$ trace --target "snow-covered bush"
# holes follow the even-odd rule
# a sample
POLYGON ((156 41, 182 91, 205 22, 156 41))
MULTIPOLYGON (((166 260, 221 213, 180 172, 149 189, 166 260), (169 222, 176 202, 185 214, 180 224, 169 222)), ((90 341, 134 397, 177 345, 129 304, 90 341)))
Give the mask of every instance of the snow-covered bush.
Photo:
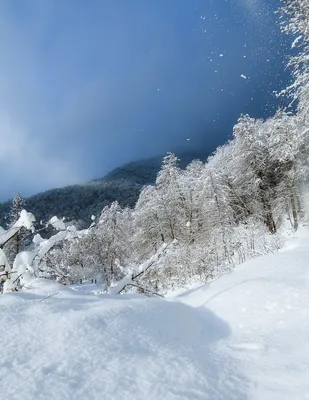
POLYGON ((2 229, 0 239, 0 246, 3 246, 7 243, 23 228, 31 231, 34 235, 32 244, 27 250, 19 252, 14 259, 13 266, 10 265, 2 249, 0 253, 0 264, 2 268, 0 277, 3 283, 3 292, 17 290, 26 286, 29 281, 36 277, 44 277, 49 276, 46 270, 45 257, 48 252, 56 245, 61 242, 75 237, 77 233, 73 226, 66 227, 64 223, 56 217, 51 218, 46 225, 46 227, 51 226, 58 232, 46 239, 42 238, 39 233, 35 233, 35 226, 34 228, 35 217, 30 213, 25 210, 21 210, 19 218, 11 228, 6 231, 2 229))
POLYGON ((279 234, 272 235, 261 221, 256 221, 249 219, 246 224, 242 224, 234 228, 233 237, 233 260, 235 264, 239 264, 248 260, 248 259, 275 252, 281 248, 284 242, 283 237, 279 234))

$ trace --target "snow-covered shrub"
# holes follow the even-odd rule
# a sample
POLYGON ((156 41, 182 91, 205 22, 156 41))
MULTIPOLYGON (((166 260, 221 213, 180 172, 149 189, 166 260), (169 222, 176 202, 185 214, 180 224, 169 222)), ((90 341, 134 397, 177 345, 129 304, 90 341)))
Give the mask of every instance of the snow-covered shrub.
POLYGON ((251 258, 257 257, 269 253, 275 252, 283 246, 283 239, 280 234, 270 234, 268 230, 262 222, 250 219, 249 219, 246 224, 241 224, 237 227, 234 228, 233 237, 233 260, 235 264, 240 264, 251 258))
MULTIPOLYGON (((0 264, 2 267, 1 279, 4 280, 3 276, 5 275, 5 281, 3 285, 4 291, 8 291, 17 290, 26 286, 29 281, 36 277, 44 277, 48 276, 46 269, 45 258, 46 254, 56 245, 61 242, 75 237, 77 233, 73 226, 67 226, 55 216, 45 226, 52 226, 59 231, 45 240, 38 233, 34 235, 32 244, 29 249, 18 253, 15 258, 11 267, 2 249, 0 253, 0 264)), ((21 210, 19 218, 11 228, 6 231, 2 229, 0 240, 0 247, 9 242, 22 228, 29 230, 34 234, 35 230, 34 224, 35 220, 33 215, 25 210, 21 210)))

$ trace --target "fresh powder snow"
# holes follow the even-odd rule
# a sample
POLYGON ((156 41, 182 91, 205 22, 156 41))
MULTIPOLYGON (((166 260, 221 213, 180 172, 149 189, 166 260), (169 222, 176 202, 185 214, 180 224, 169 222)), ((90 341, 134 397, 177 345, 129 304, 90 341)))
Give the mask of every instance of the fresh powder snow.
MULTIPOLYGON (((309 399, 309 248, 309 231, 303 230, 298 233, 298 238, 290 239, 285 248, 278 253, 265 256, 251 260, 239 266, 231 274, 224 276, 212 283, 179 295, 179 299, 184 303, 200 310, 210 311, 227 323, 231 331, 229 337, 219 341, 215 346, 218 352, 231 358, 244 374, 244 379, 239 385, 247 387, 246 398, 251 400, 302 400, 309 399)), ((226 399, 232 398, 230 393, 226 393, 226 399)), ((231 391, 236 390, 231 386, 231 391)))
POLYGON ((10 293, 0 296, 0 372, 1 398, 13 400, 53 399, 96 400, 108 399, 155 400, 197 399, 204 400, 309 400, 309 232, 301 229, 296 237, 289 240, 281 252, 257 258, 243 264, 230 273, 207 285, 176 293, 170 293, 167 299, 151 298, 134 295, 95 295, 96 285, 64 286, 47 280, 37 279, 31 282, 26 292, 10 293))

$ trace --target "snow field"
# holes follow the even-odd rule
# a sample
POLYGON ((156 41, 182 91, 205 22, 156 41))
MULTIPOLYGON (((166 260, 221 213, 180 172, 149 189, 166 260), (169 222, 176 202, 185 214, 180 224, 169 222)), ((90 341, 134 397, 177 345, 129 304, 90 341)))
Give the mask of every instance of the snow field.
POLYGON ((146 399, 185 400, 309 400, 309 233, 305 229, 298 238, 289 240, 285 248, 279 253, 254 259, 238 267, 231 273, 211 283, 176 295, 171 293, 168 299, 146 298, 142 296, 93 295, 96 285, 66 287, 42 279, 33 280, 26 292, 8 293, 0 297, 0 374, 1 398, 14 400, 53 399, 95 400, 99 399, 132 400, 146 399))
POLYGON ((0 351, 0 373, 1 397, 13 399, 117 399, 244 399, 241 389, 226 397, 229 386, 238 379, 233 361, 228 357, 218 356, 213 347, 215 342, 229 336, 230 332, 228 325, 208 310, 201 311, 177 302, 128 296, 94 296, 38 280, 33 283, 34 288, 25 293, 7 294, 0 298, 0 334, 3 342, 0 351))
POLYGON ((231 331, 231 335, 219 343, 220 350, 239 362, 250 384, 248 399, 261 400, 298 400, 309 399, 309 245, 309 236, 306 230, 300 232, 299 237, 288 242, 286 247, 279 253, 254 259, 240 266, 233 272, 210 284, 180 295, 179 299, 186 304, 203 309, 209 309, 229 324, 231 331))

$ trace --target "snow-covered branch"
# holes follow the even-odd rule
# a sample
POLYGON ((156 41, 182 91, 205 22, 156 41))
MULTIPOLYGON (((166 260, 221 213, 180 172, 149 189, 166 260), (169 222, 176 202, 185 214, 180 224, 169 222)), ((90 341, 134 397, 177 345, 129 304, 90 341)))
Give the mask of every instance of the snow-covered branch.
POLYGON ((22 227, 26 227, 25 228, 34 232, 34 227, 33 223, 35 222, 35 218, 33 214, 26 211, 27 210, 22 210, 19 218, 10 229, 6 230, 7 231, 3 230, 0 232, 0 247, 2 248, 12 237, 16 235, 17 231, 18 233, 22 227))
MULTIPOLYGON (((134 286, 139 287, 145 290, 142 285, 136 283, 137 279, 143 275, 148 270, 158 262, 166 253, 170 247, 176 245, 177 241, 175 240, 168 244, 164 243, 158 250, 155 255, 153 255, 150 259, 138 266, 134 268, 132 272, 116 283, 116 285, 110 288, 108 292, 109 294, 114 295, 120 294, 127 286, 134 286)), ((158 294, 153 291, 150 291, 154 294, 158 294)))

